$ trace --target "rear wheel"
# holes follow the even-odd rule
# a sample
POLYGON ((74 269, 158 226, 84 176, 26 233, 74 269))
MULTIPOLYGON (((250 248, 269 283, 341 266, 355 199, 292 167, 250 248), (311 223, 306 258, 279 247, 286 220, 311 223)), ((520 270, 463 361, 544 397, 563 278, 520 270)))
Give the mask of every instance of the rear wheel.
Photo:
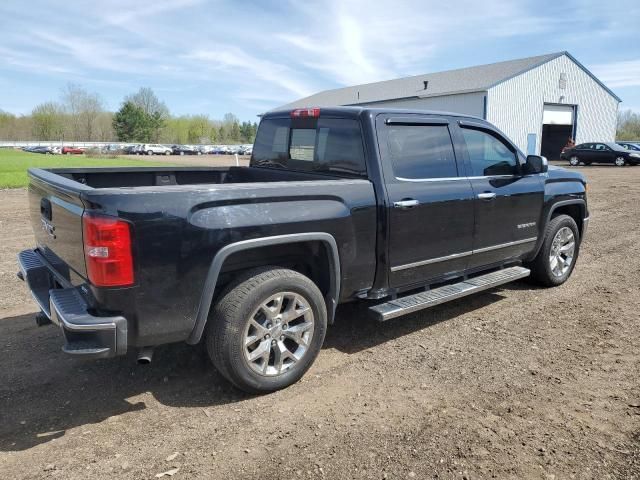
POLYGON ((542 246, 536 257, 530 265, 532 279, 545 286, 557 286, 562 284, 568 279, 572 272, 579 254, 580 240, 577 226, 573 218, 567 215, 558 215, 551 220, 547 226, 542 246))
POLYGON ((150 150, 145 153, 150 156, 153 155, 153 151, 150 150))
POLYGON ((626 165, 626 161, 624 157, 617 157, 614 162, 616 166, 621 167, 625 166, 626 165))
POLYGON ((572 166, 578 166, 580 162, 579 158, 578 157, 574 155, 575 156, 571 156, 569 160, 569 164, 572 166))
POLYGON ((269 267, 251 271, 226 289, 221 295, 212 310, 207 328, 206 344, 210 358, 219 371, 237 387, 250 393, 263 393, 282 389, 298 381, 310 367, 320 351, 326 333, 327 315, 323 297, 317 286, 307 277, 295 271, 274 267, 269 267))

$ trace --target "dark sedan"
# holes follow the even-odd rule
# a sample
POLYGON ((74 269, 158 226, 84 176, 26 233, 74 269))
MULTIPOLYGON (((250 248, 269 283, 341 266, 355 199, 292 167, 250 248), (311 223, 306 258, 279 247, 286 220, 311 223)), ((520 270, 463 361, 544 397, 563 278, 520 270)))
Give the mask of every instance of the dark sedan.
POLYGON ((202 152, 194 147, 185 145, 174 145, 170 148, 172 148, 172 153, 175 155, 201 155, 202 152))
POLYGON ((640 152, 628 150, 616 143, 610 142, 602 142, 600 143, 584 143, 566 150, 562 153, 561 158, 568 161, 571 166, 578 166, 581 162, 585 165, 589 165, 593 163, 604 163, 613 164, 617 166, 634 165, 640 164, 640 152))

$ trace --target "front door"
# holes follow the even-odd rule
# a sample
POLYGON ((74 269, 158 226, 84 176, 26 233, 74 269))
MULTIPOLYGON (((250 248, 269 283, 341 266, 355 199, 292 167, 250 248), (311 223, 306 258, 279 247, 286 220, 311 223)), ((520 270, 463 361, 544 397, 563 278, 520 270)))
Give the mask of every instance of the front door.
POLYGON ((466 147, 467 159, 466 166, 474 194, 475 227, 473 245, 473 254, 469 262, 469 268, 476 268, 501 263, 506 260, 520 257, 534 248, 540 226, 544 197, 544 184, 540 175, 523 175, 518 150, 498 132, 488 126, 463 122, 460 127, 461 136, 466 147))
POLYGON ((388 199, 388 257, 390 268, 390 286, 395 287, 405 287, 455 275, 464 271, 472 251, 474 195, 469 180, 459 173, 462 169, 456 158, 452 144, 449 123, 441 117, 435 118, 418 115, 410 115, 402 117, 379 117, 377 122, 382 160, 388 199))
POLYGON ((594 162, 607 163, 613 163, 616 157, 615 152, 608 146, 601 143, 593 144, 593 151, 592 156, 594 162))

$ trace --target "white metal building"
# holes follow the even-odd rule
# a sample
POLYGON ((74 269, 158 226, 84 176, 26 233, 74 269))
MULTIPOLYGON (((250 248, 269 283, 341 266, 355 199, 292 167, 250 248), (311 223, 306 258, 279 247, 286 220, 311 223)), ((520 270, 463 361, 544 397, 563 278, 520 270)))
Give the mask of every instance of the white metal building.
POLYGON ((461 69, 354 86, 321 92, 280 107, 278 109, 348 105, 436 110, 463 113, 486 119, 500 128, 525 152, 542 154, 551 159, 558 158, 560 152, 570 136, 578 143, 597 141, 615 141, 617 108, 621 99, 566 51, 551 54, 461 69))

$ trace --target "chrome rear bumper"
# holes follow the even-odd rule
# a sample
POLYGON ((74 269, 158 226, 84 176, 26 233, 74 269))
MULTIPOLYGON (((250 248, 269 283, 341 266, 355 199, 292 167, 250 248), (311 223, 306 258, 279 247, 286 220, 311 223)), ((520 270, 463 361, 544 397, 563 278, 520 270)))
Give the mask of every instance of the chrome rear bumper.
POLYGON ((70 285, 60 285, 60 281, 55 275, 44 258, 36 250, 24 250, 18 256, 18 262, 20 271, 18 276, 24 280, 35 302, 46 316, 54 323, 61 327, 65 340, 63 351, 70 354, 96 358, 110 357, 125 354, 127 350, 127 320, 122 316, 97 316, 92 314, 87 303, 77 288, 70 285))

